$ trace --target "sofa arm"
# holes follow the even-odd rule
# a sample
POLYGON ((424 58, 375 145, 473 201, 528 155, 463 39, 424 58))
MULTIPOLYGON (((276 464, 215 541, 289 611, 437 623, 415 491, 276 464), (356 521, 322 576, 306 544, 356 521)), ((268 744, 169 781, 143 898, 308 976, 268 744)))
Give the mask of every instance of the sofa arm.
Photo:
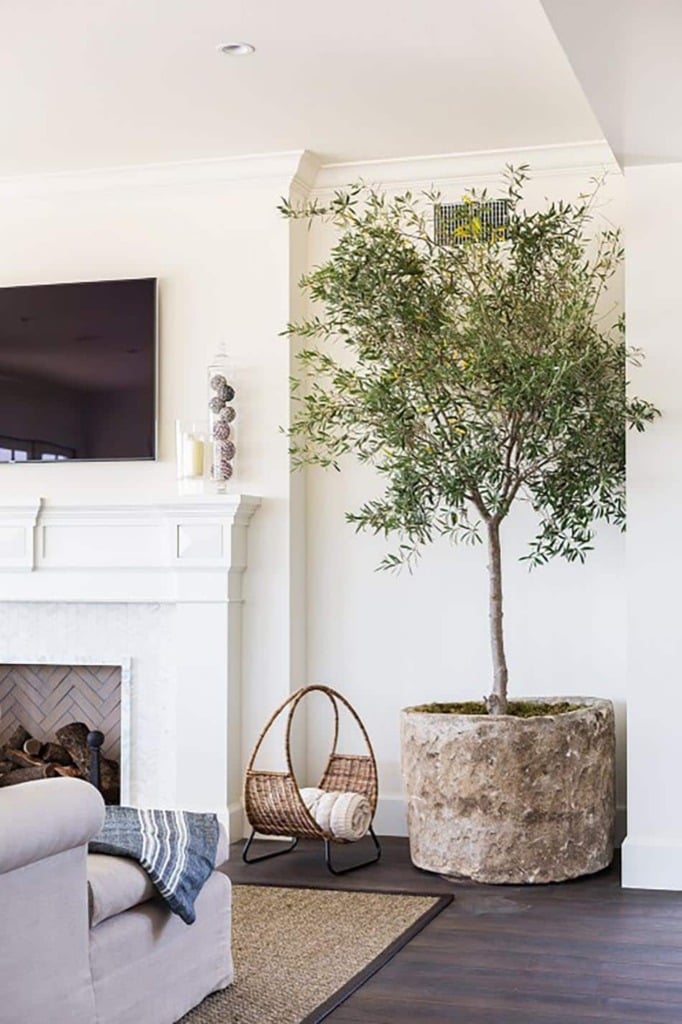
POLYGON ((99 792, 86 781, 67 778, 34 781, 0 789, 0 874, 88 843, 101 828, 104 820, 104 802, 99 792))

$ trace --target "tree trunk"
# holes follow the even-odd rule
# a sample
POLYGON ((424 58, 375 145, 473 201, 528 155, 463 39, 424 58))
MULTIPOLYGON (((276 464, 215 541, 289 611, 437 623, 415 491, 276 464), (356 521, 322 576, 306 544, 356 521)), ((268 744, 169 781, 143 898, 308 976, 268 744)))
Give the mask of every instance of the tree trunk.
POLYGON ((489 579, 489 609, 490 629, 493 669, 493 690, 486 702, 488 714, 501 715, 507 713, 507 694, 508 672, 504 646, 502 578, 500 536, 500 522, 494 517, 487 522, 489 561, 488 565, 489 579))

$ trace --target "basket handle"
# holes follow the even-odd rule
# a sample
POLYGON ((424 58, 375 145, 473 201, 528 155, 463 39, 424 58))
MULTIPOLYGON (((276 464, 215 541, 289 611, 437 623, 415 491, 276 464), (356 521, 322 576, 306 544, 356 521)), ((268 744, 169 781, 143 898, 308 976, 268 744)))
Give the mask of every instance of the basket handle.
POLYGON ((338 708, 332 696, 333 692, 329 688, 319 685, 313 685, 300 688, 285 699, 275 710, 265 724, 251 754, 246 771, 252 771, 258 754, 265 738, 281 714, 289 707, 285 738, 285 752, 287 771, 295 778, 291 760, 291 732, 293 715, 300 701, 311 691, 318 691, 325 692, 329 697, 334 709, 334 735, 332 747, 332 752, 335 752, 338 739, 339 725, 339 719, 338 708))
POLYGON ((334 733, 331 751, 328 757, 333 757, 336 752, 339 733, 339 707, 337 701, 342 704, 354 720, 360 731, 373 763, 375 764, 374 753, 366 730, 359 716, 348 700, 339 693, 331 688, 321 684, 313 684, 299 689, 292 694, 278 706, 266 723, 255 745, 247 766, 247 772, 252 771, 259 751, 266 736, 281 714, 289 707, 285 738, 285 754, 287 770, 294 782, 298 786, 291 758, 291 734, 294 714, 301 701, 309 694, 313 692, 320 692, 326 695, 332 705, 334 713, 334 733))
MULTIPOLYGON (((376 810, 376 805, 378 794, 378 774, 375 754, 368 734, 363 722, 354 708, 343 695, 329 688, 324 688, 337 700, 341 702, 355 722, 363 738, 372 767, 375 781, 375 794, 372 809, 372 815, 376 810)), ((336 752, 336 741, 329 756, 328 767, 333 756, 336 752)))
MULTIPOLYGON (((355 722, 362 736, 371 760, 375 763, 375 755, 368 734, 360 717, 354 708, 342 694, 332 688, 319 684, 305 688, 305 691, 317 690, 325 693, 333 704, 335 713, 335 729, 334 740, 329 756, 333 757, 337 749, 339 722, 339 713, 336 701, 340 702, 355 722)), ((294 707, 291 709, 290 718, 293 714, 294 707)), ((299 691, 302 699, 304 691, 299 691)))

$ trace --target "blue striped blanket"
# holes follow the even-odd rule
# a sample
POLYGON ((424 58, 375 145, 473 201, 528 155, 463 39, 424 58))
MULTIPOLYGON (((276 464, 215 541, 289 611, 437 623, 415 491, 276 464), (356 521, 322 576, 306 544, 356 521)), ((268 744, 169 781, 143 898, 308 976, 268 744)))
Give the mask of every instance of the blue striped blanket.
POLYGON ((89 844, 89 852, 132 858, 139 862, 170 909, 189 925, 195 921, 194 903, 201 889, 214 868, 219 832, 219 825, 215 814, 159 810, 148 810, 107 805, 104 827, 89 844))

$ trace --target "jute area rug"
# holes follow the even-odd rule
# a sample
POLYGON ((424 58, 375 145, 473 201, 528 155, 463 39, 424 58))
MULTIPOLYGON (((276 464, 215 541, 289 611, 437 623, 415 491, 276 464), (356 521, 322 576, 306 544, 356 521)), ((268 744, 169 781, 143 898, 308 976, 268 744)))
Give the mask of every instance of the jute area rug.
POLYGON ((233 887, 233 951, 235 963, 235 983, 229 988, 208 998, 182 1019, 182 1024, 316 1024, 359 987, 449 903, 451 898, 247 885, 233 887))

